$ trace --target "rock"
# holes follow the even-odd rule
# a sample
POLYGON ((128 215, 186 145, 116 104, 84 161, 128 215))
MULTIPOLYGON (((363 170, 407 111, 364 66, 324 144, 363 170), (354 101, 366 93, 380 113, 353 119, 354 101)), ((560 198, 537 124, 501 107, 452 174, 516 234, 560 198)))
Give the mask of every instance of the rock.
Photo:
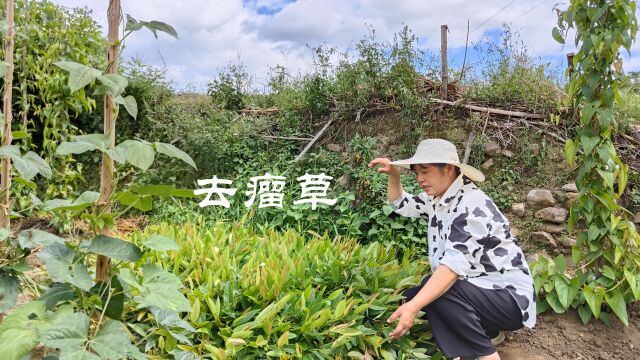
POLYGON ((543 227, 542 231, 547 232, 551 234, 557 234, 561 233, 565 230, 565 226, 560 224, 550 223, 545 223, 543 227))
POLYGON ((526 210, 525 203, 514 203, 511 210, 516 216, 523 217, 525 216, 526 210))
POLYGON ((508 150, 505 149, 500 152, 501 155, 509 158, 513 158, 514 157, 514 153, 512 151, 508 150))
POLYGON ((564 208, 566 209, 570 209, 573 204, 576 200, 578 196, 578 193, 574 193, 570 192, 565 194, 566 198, 563 204, 564 208))
POLYGON ((537 262, 541 255, 536 253, 537 254, 531 254, 533 255, 526 256, 526 260, 528 264, 530 264, 534 262, 537 262))
POLYGON ((558 246, 557 245, 552 235, 546 232, 542 231, 537 231, 539 232, 535 232, 531 233, 531 239, 535 241, 544 244, 550 244, 554 246, 558 246))
POLYGON ((376 136, 377 141, 383 145, 384 146, 385 146, 389 143, 391 139, 389 136, 385 135, 378 135, 380 136, 376 136))
POLYGON ((568 214, 568 210, 558 207, 547 207, 535 213, 535 217, 544 221, 551 222, 559 224, 564 223, 566 219, 568 214))
POLYGON ((481 166, 483 170, 489 170, 493 165, 493 159, 488 159, 490 160, 485 161, 481 166))
POLYGON ((576 244, 576 239, 566 236, 561 236, 558 240, 558 241, 563 247, 567 248, 571 248, 572 246, 576 244))
POLYGON ((349 175, 347 174, 345 174, 336 180, 338 181, 336 181, 338 185, 345 189, 347 189, 349 186, 349 175))
POLYGON ((526 199, 527 203, 531 208, 535 210, 555 205, 556 202, 551 191, 544 189, 533 189, 528 192, 526 199))
POLYGON ((487 155, 494 156, 500 154, 501 150, 500 145, 495 142, 491 141, 485 144, 485 152, 487 155))
POLYGON ((577 193, 578 191, 577 187, 575 183, 570 183, 563 185, 561 189, 562 190, 566 192, 568 192, 577 193))
POLYGON ((512 237, 519 238, 520 233, 519 229, 516 228, 512 226, 511 225, 510 230, 512 237))
POLYGON ((342 152, 342 147, 340 144, 330 143, 325 146, 326 149, 333 152, 342 152))
POLYGON ((566 198, 566 192, 558 190, 553 190, 552 193, 557 203, 563 203, 566 198))
POLYGON ((640 212, 638 212, 638 214, 637 212, 633 221, 636 224, 640 224, 640 212))
POLYGON ((529 263, 529 264, 535 261, 538 261, 541 257, 545 257, 548 258, 549 256, 546 250, 544 249, 542 249, 537 252, 526 256, 527 263, 529 263))

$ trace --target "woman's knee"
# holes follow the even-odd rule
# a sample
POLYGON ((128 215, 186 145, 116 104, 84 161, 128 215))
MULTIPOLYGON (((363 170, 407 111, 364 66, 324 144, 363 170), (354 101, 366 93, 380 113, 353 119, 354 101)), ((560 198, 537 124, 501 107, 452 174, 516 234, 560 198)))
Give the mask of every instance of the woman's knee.
POLYGON ((451 295, 448 290, 447 292, 436 299, 424 308, 422 310, 427 314, 434 313, 449 313, 452 308, 451 295))
POLYGON ((442 295, 426 306, 423 310, 428 314, 431 312, 444 313, 451 317, 464 316, 469 313, 470 308, 461 299, 456 288, 457 284, 454 283, 454 285, 442 295))

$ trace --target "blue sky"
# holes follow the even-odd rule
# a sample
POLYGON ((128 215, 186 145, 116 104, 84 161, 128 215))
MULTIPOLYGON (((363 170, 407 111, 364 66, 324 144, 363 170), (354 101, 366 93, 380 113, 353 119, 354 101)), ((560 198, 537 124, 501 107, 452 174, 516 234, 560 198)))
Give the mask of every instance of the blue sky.
MULTIPOLYGON (((406 24, 419 38, 419 47, 431 54, 438 54, 440 45, 440 24, 447 24, 449 28, 449 66, 458 69, 462 63, 468 19, 470 26, 469 40, 472 44, 484 39, 497 40, 505 22, 518 34, 529 55, 560 68, 565 66, 567 52, 576 51, 572 46, 563 46, 552 40, 551 31, 556 22, 554 7, 564 8, 568 4, 552 0, 452 0, 444 1, 422 0, 143 0, 122 0, 123 12, 142 20, 159 20, 173 25, 179 33, 179 40, 163 35, 156 40, 150 32, 136 33, 128 39, 125 57, 138 57, 147 63, 165 67, 176 88, 203 91, 220 68, 232 62, 242 61, 253 76, 258 87, 267 82, 270 67, 283 64, 291 74, 303 73, 311 69, 313 58, 308 46, 317 46, 324 43, 347 51, 373 27, 379 41, 388 41, 406 24)), ((52 0, 67 7, 85 6, 91 9, 96 20, 105 27, 107 0, 78 1, 74 0, 52 0)), ((637 43, 632 50, 632 57, 625 60, 624 70, 640 70, 639 47, 637 43)), ((469 46, 467 63, 485 60, 469 46)))

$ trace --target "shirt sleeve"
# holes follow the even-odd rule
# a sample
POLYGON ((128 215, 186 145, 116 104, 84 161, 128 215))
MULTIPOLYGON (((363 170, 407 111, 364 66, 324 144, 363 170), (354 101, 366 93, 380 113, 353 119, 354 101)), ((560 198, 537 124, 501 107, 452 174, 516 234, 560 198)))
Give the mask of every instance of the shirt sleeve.
POLYGON ((427 199, 421 195, 413 195, 408 193, 403 190, 402 195, 393 201, 388 203, 397 214, 407 217, 415 218, 420 217, 427 218, 428 216, 426 205, 427 199))
POLYGON ((466 212, 459 215, 453 219, 449 235, 445 242, 443 258, 438 262, 445 265, 458 275, 460 279, 466 278, 471 270, 471 266, 478 263, 478 261, 475 256, 482 256, 483 250, 482 240, 487 238, 488 234, 488 230, 484 221, 466 212))

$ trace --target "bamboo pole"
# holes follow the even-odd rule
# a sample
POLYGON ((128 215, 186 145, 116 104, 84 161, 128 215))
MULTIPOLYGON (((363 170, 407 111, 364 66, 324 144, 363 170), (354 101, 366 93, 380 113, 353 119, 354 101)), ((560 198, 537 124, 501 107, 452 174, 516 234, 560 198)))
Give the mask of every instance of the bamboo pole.
MULTIPOLYGON (((107 61, 108 63, 107 72, 115 75, 118 71, 118 57, 119 27, 121 15, 121 5, 120 0, 110 0, 107 14, 108 18, 108 45, 107 61)), ((101 172, 100 195, 98 202, 101 206, 101 214, 107 214, 111 212, 110 199, 113 189, 113 183, 114 163, 112 158, 106 154, 103 154, 101 172)), ((115 147, 115 117, 117 109, 113 105, 113 98, 109 95, 104 95, 104 134, 109 137, 110 147, 115 147)), ((96 265, 96 281, 104 281, 107 279, 110 260, 107 256, 98 255, 96 265)), ((99 229, 99 233, 103 235, 113 236, 113 231, 109 224, 99 229)))
MULTIPOLYGON (((6 19, 8 28, 6 37, 5 60, 8 65, 7 73, 4 84, 3 109, 4 113, 4 121, 2 137, 2 146, 10 145, 12 141, 11 125, 12 121, 12 101, 14 58, 14 38, 15 32, 13 0, 7 0, 6 5, 6 19)), ((3 228, 10 228, 10 220, 9 215, 10 211, 10 193, 11 179, 10 175, 11 169, 11 163, 9 158, 2 159, 2 170, 0 178, 0 185, 1 199, 0 204, 1 208, 0 213, 0 226, 3 228)))

